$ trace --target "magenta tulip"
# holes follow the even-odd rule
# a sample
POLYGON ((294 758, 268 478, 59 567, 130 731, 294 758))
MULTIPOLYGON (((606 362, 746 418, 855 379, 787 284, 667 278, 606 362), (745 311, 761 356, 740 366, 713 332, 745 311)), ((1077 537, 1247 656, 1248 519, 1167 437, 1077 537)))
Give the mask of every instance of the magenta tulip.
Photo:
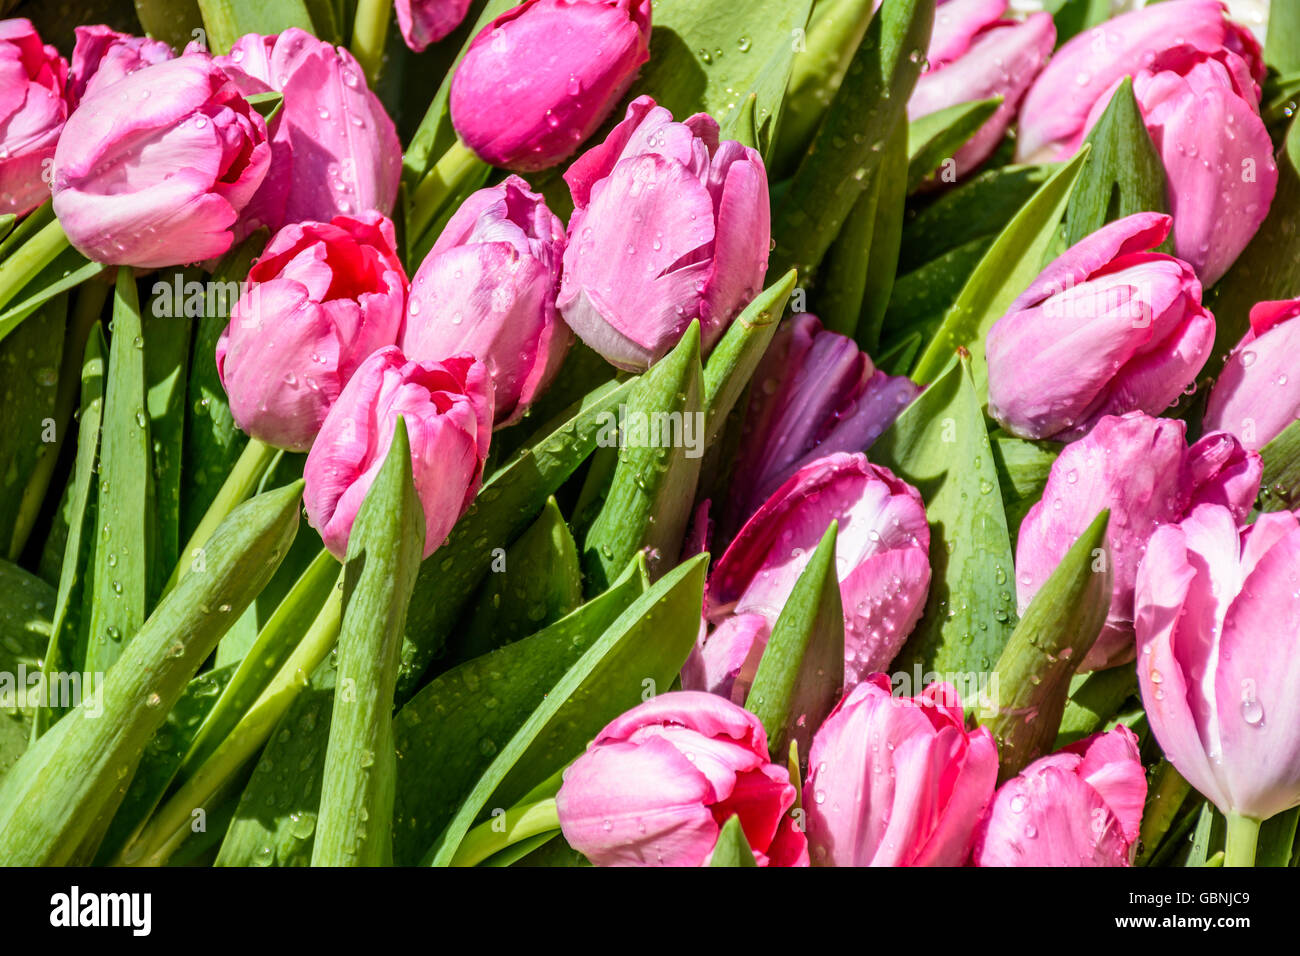
POLYGON ((987 339, 989 413, 1013 434, 1026 438, 1072 441, 1085 434, 1103 417, 1137 411, 1159 415, 1195 380, 1213 348, 1215 319, 1201 304, 1201 285, 1189 265, 1170 256, 1149 252, 1169 235, 1170 217, 1153 213, 1139 213, 1107 225, 1078 242, 1049 265, 991 329, 987 339))
POLYGON ((1231 431, 1249 449, 1258 451, 1300 417, 1300 299, 1257 303, 1250 312, 1250 329, 1229 356, 1209 398, 1203 422, 1204 428, 1231 431))
POLYGON ((565 770, 556 803, 564 840, 598 866, 701 866, 710 861, 722 824, 736 815, 759 865, 807 866, 806 842, 788 814, 796 795, 785 768, 770 761, 764 727, 754 715, 713 695, 684 691, 662 694, 630 710, 607 725, 578 759, 565 770))
POLYGON ((712 691, 737 701, 744 699, 774 624, 831 520, 840 522, 835 557, 845 623, 845 686, 850 688, 868 674, 888 666, 923 613, 930 579, 928 552, 930 533, 920 493, 883 467, 871 465, 864 454, 836 453, 809 463, 790 477, 746 523, 710 574, 704 615, 713 628, 683 672, 684 686, 712 691))
POLYGON ((1239 532, 1240 515, 1220 506, 1204 505, 1179 524, 1162 527, 1152 537, 1137 577, 1136 618, 1139 684, 1149 723, 1161 748, 1177 771, 1224 813, 1264 820, 1300 803, 1300 620, 1300 522, 1289 512, 1262 513, 1253 525, 1239 532))
POLYGON ((245 209, 267 176, 271 152, 264 120, 239 93, 231 79, 205 54, 191 54, 140 69, 113 83, 92 89, 66 123, 55 153, 53 173, 53 208, 71 243, 88 258, 101 262, 151 268, 203 261, 219 256, 231 246, 245 209))
POLYGON ((968 732, 960 700, 951 684, 931 684, 917 698, 892 697, 888 676, 875 673, 857 685, 842 699, 815 734, 809 753, 809 776, 803 791, 811 862, 818 866, 960 866, 968 859, 975 828, 993 796, 997 775, 997 747, 987 727, 968 732))
POLYGON ((911 120, 963 103, 1001 96, 1002 102, 992 116, 952 157, 957 177, 965 174, 985 160, 998 145, 1015 116, 1019 103, 1052 51, 1057 33, 1051 15, 1038 12, 1021 21, 999 18, 1005 9, 1005 0, 951 0, 937 9, 935 31, 932 35, 927 69, 918 79, 908 103, 908 115, 911 120))
POLYGON ((521 171, 534 171, 554 166, 574 153, 607 117, 632 84, 640 67, 648 60, 651 25, 651 0, 528 0, 492 21, 475 37, 455 73, 450 92, 449 106, 452 122, 461 140, 488 164, 521 171))
POLYGON ((398 416, 403 416, 409 436, 414 484, 425 515, 424 557, 438 549, 479 490, 491 435, 492 417, 491 381, 485 367, 468 354, 437 361, 408 361, 395 345, 374 352, 355 372, 326 417, 304 465, 304 505, 311 525, 317 529, 330 552, 343 561, 355 517, 388 452, 398 416))
POLYGON ((68 81, 67 97, 70 110, 75 108, 88 93, 117 81, 143 68, 172 59, 173 53, 170 47, 161 41, 121 33, 102 25, 78 26, 75 31, 76 38, 68 81))
POLYGON ((813 460, 835 452, 866 451, 922 389, 905 376, 890 376, 875 368, 869 356, 860 350, 851 338, 825 330, 814 316, 801 313, 792 317, 778 331, 754 375, 739 456, 733 473, 737 476, 728 505, 728 531, 734 531, 791 475, 813 460))
POLYGON ((407 46, 414 52, 422 52, 431 44, 441 40, 457 28, 467 15, 471 0, 396 0, 395 7, 400 31, 407 46))
POLYGON ((1137 412, 1120 417, 1104 417, 1084 439, 1066 446, 1052 466, 1041 500, 1030 509, 1020 528, 1016 557, 1018 603, 1022 612, 1076 540, 1103 509, 1111 509, 1108 533, 1114 585, 1107 621, 1097 641, 1080 666, 1081 671, 1121 664, 1133 657, 1133 590, 1139 564, 1156 527, 1179 521, 1196 505, 1209 502, 1225 505, 1242 521, 1253 506, 1262 472, 1259 455, 1246 451, 1234 437, 1222 431, 1207 434, 1189 448, 1185 444, 1186 426, 1182 421, 1152 418, 1137 412))
POLYGON ((264 224, 274 229, 287 222, 328 221, 336 215, 355 215, 372 210, 391 216, 396 201, 401 173, 402 148, 393 122, 366 82, 364 73, 348 50, 328 44, 295 27, 276 36, 246 35, 236 42, 229 56, 217 58, 246 95, 280 90, 284 98, 275 139, 275 160, 269 176, 285 194, 267 196, 265 207, 259 210, 264 224))
POLYGON ((507 424, 520 418, 557 372, 573 336, 554 308, 565 238, 563 223, 549 211, 541 195, 530 191, 524 181, 512 175, 500 185, 473 193, 451 218, 414 277, 401 346, 408 358, 433 359, 468 351, 486 364, 493 378, 497 424, 507 424))
POLYGON ((1099 734, 1035 761, 999 789, 976 837, 973 862, 981 867, 1061 867, 1065 866, 1120 867, 1131 865, 1136 850, 1147 787, 1136 736, 1121 724, 1108 733, 1099 734))
POLYGON ((29 19, 0 20, 0 214, 25 215, 50 197, 47 170, 68 113, 64 92, 69 66, 53 46, 44 45, 29 19))
POLYGON ((641 371, 672 348, 694 319, 700 319, 703 350, 708 351, 761 286, 767 267, 770 237, 770 214, 766 172, 758 152, 731 140, 719 143, 717 122, 699 113, 680 123, 645 95, 631 102, 626 117, 602 143, 583 154, 565 174, 576 207, 570 223, 558 306, 566 322, 588 345, 617 367, 641 371))
POLYGON ((246 433, 276 447, 297 451, 309 450, 329 410, 357 368, 375 351, 398 340, 407 286, 391 222, 375 212, 357 218, 338 216, 329 223, 305 222, 284 227, 272 240, 250 272, 247 288, 232 310, 230 323, 218 342, 215 361, 236 422, 246 433))

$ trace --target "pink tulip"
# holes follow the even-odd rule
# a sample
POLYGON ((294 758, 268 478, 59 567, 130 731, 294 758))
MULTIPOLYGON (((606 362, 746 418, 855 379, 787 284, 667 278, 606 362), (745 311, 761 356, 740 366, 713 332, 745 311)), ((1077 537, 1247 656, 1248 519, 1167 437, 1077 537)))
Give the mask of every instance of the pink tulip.
POLYGON ((809 753, 810 773, 803 792, 812 865, 851 866, 960 866, 968 859, 975 828, 993 796, 997 775, 997 747, 987 727, 968 732, 959 696, 950 684, 931 684, 916 698, 891 697, 888 676, 875 673, 861 682, 842 699, 815 734, 809 753))
POLYGON ((266 179, 271 152, 264 120, 240 94, 229 77, 205 54, 191 54, 140 69, 113 83, 93 88, 68 120, 55 151, 53 175, 53 208, 71 243, 87 257, 100 262, 152 268, 202 261, 221 255, 231 246, 245 208, 266 179))
POLYGON ((357 368, 374 352, 397 341, 408 284, 396 248, 393 224, 375 211, 357 218, 338 216, 329 223, 306 222, 287 226, 274 236, 249 274, 249 285, 232 310, 230 323, 217 344, 216 363, 236 423, 247 433, 271 445, 295 451, 308 451, 331 407, 357 368))
POLYGON ((46 171, 69 111, 63 96, 69 67, 53 46, 44 45, 30 21, 21 19, 0 20, 0 214, 25 215, 48 198, 50 190, 46 171))
POLYGON ((1124 416, 1103 418, 1085 438, 1066 446, 1052 466, 1041 500, 1031 508, 1021 525, 1016 555, 1017 593, 1022 612, 1075 541, 1103 509, 1111 509, 1108 533, 1113 576, 1112 598, 1106 625, 1079 670, 1097 669, 1122 663, 1133 657, 1133 590, 1139 564, 1156 527, 1180 521, 1197 504, 1212 502, 1226 506, 1243 520, 1255 501, 1263 468, 1258 455, 1245 449, 1227 432, 1208 433, 1188 449, 1185 443, 1186 426, 1182 421, 1152 418, 1136 412, 1124 416))
POLYGON ((976 837, 973 861, 977 866, 1050 867, 1073 866, 1110 867, 1130 866, 1136 851, 1147 785, 1135 734, 1121 724, 1108 733, 1098 734, 1036 761, 999 789, 976 837))
POLYGON ((860 350, 851 338, 824 330, 817 318, 801 312, 780 327, 754 376, 739 456, 733 473, 738 477, 728 504, 729 530, 734 530, 794 473, 813 460, 835 452, 866 451, 922 389, 905 376, 890 376, 875 368, 869 356, 860 350))
POLYGON ((353 215, 372 210, 391 216, 400 183, 402 149, 394 124, 375 95, 367 86, 364 73, 348 50, 327 43, 293 27, 276 36, 246 35, 236 42, 229 56, 217 58, 246 95, 277 90, 285 97, 275 138, 275 160, 270 175, 285 195, 270 194, 260 212, 263 223, 275 230, 282 224, 303 221, 328 221, 336 215, 353 215))
POLYGON ((709 690, 738 702, 745 698, 774 623, 832 519, 840 522, 835 557, 845 623, 845 686, 851 688, 868 674, 889 665, 923 612, 930 578, 928 551, 930 534, 920 493, 883 467, 871 465, 864 454, 836 453, 809 463, 789 478, 746 523, 711 573, 706 594, 705 617, 714 627, 683 672, 684 686, 709 690))
POLYGON ((1250 329, 1227 359, 1208 400, 1202 427, 1229 431, 1238 436, 1247 449, 1260 450, 1300 416, 1300 299, 1257 303, 1250 312, 1250 329))
POLYGON ((408 357, 436 359, 465 350, 486 364, 493 378, 498 425, 519 419, 557 372, 573 336, 558 318, 555 303, 565 239, 563 223, 549 211, 541 195, 530 191, 524 181, 512 175, 500 185, 473 193, 451 218, 414 277, 401 346, 408 357))
POLYGON ((1212 350, 1215 331, 1214 317, 1201 305, 1201 285, 1189 265, 1170 256, 1149 252, 1166 238, 1172 221, 1167 215, 1140 213, 1107 225, 1078 242, 1049 265, 991 329, 987 339, 989 413, 1013 434, 1026 438, 1071 441, 1085 434, 1104 416, 1138 411, 1159 415, 1193 383, 1212 350))
POLYGON ((733 141, 718 142, 718 123, 703 113, 678 123, 649 96, 632 101, 625 117, 601 144, 585 152, 565 174, 576 208, 571 219, 558 306, 566 322, 589 346, 620 368, 640 371, 671 349, 694 319, 700 319, 703 349, 707 352, 762 285, 767 266, 770 237, 770 214, 766 172, 758 152, 733 141))
POLYGON ((722 824, 736 815, 759 865, 807 866, 806 842, 787 814, 797 796, 785 768, 770 761, 764 728, 754 715, 713 695, 686 691, 662 694, 630 710, 607 725, 565 773, 555 800, 564 840, 598 866, 700 866, 710 861, 722 824))
POLYGON ((466 16, 471 0, 396 0, 395 7, 400 31, 407 46, 416 53, 422 52, 431 44, 441 40, 457 28, 466 16))
POLYGON ((1039 12, 1022 21, 997 19, 1005 8, 1005 0, 996 0, 991 4, 984 0, 954 0, 937 8, 936 33, 932 34, 928 68, 918 79, 908 103, 908 115, 911 120, 963 103, 1000 96, 1004 99, 990 119, 953 156, 956 176, 963 175, 983 162, 1000 143, 1026 91, 1052 51, 1057 33, 1051 15, 1039 12), (968 32, 952 26, 940 32, 939 25, 946 18, 952 22, 967 13, 959 7, 970 7, 968 24, 976 29, 968 32), (997 10, 991 23, 986 18, 991 11, 997 10))
POLYGON ((1151 540, 1137 577, 1138 678, 1148 720, 1160 747, 1179 773, 1223 812, 1264 820, 1300 803, 1300 651, 1300 522, 1289 512, 1261 513, 1254 525, 1239 532, 1240 516, 1220 506, 1202 505, 1181 523, 1160 528, 1151 540))
POLYGON ((567 158, 600 126, 632 84, 640 67, 648 60, 651 25, 651 0, 528 0, 498 17, 475 37, 455 73, 449 97, 450 117, 461 140, 488 164, 521 171, 534 171, 551 167, 567 158))
POLYGON ((342 561, 355 517, 388 452, 398 415, 404 417, 410 441, 414 482, 425 516, 424 557, 438 549, 478 491, 491 436, 492 416, 491 380, 485 367, 468 354, 440 361, 407 361, 395 345, 374 352, 355 372, 326 417, 304 465, 304 504, 311 525, 319 531, 328 550, 342 561))
POLYGON ((140 69, 172 59, 173 55, 171 48, 161 41, 121 33, 102 25, 78 26, 75 30, 76 38, 68 80, 67 95, 69 109, 74 109, 89 92, 111 84, 140 69))

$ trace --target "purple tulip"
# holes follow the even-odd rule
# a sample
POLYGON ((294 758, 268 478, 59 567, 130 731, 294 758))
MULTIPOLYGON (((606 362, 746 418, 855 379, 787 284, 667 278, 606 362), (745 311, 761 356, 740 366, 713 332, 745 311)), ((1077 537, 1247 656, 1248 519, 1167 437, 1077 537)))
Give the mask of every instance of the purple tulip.
POLYGON ((1202 427, 1233 432, 1247 449, 1260 450, 1300 416, 1300 299, 1257 303, 1250 312, 1250 329, 1229 356, 1209 398, 1202 427))
POLYGON ((500 185, 474 192, 451 218, 414 277, 401 346, 409 358, 434 359, 468 351, 485 363, 493 378, 498 425, 519 419, 557 372, 573 336, 558 318, 555 303, 565 239, 563 223, 549 211, 541 195, 530 191, 524 181, 512 175, 500 185))
POLYGON ((1300 803, 1300 655, 1296 650, 1300 624, 1300 522, 1291 512, 1262 513, 1253 525, 1239 532, 1240 516, 1225 508, 1207 504, 1194 510, 1183 522, 1159 529, 1151 540, 1137 577, 1136 595, 1139 686, 1151 728, 1165 755, 1183 777, 1222 811, 1263 820, 1300 803))
POLYGON ((863 454, 835 453, 804 466, 786 481, 744 526, 711 572, 706 593, 705 618, 713 626, 682 673, 684 687, 710 690, 740 703, 746 695, 775 622, 831 520, 839 521, 836 560, 845 625, 845 688, 851 688, 869 673, 888 667, 923 612, 930 579, 928 552, 930 534, 920 493, 883 467, 871 465, 863 454))
POLYGON ((272 156, 265 121, 242 96, 230 78, 208 56, 196 53, 148 66, 110 84, 92 89, 65 125, 53 158, 53 208, 71 243, 88 258, 104 263, 153 268, 209 260, 224 253, 247 222, 243 212, 266 178, 272 156))
POLYGON ((1081 240, 1048 266, 991 329, 987 339, 989 413, 1013 434, 1026 438, 1071 441, 1088 432, 1101 417, 1135 411, 1161 413, 1194 381, 1212 350, 1215 331, 1214 317, 1201 306, 1201 285, 1189 265, 1171 256, 1148 252, 1164 240, 1172 223, 1168 216, 1141 212, 1108 225, 1081 240))
POLYGON ((216 363, 236 423, 251 436, 277 447, 298 451, 309 450, 330 408, 356 369, 374 352, 397 341, 408 283, 397 252, 392 222, 373 211, 359 218, 337 216, 329 223, 306 222, 287 226, 274 236, 250 272, 247 289, 232 309, 230 323, 217 344, 216 363))
POLYGON ((869 356, 848 337, 824 330, 818 318, 803 313, 794 316, 778 330, 754 376, 740 450, 734 473, 738 478, 728 503, 728 529, 734 531, 790 476, 813 460, 835 452, 865 452, 922 389, 905 376, 890 376, 875 368, 869 356))
POLYGON ((0 214, 24 215, 49 198, 50 188, 44 175, 47 163, 52 158, 69 109, 63 96, 69 67, 53 46, 44 45, 29 19, 0 20, 0 214))
POLYGON ((1030 509, 1020 528, 1016 555, 1017 591, 1020 609, 1024 610, 1075 541, 1103 509, 1111 509, 1108 533, 1114 590, 1105 626, 1079 670, 1099 669, 1125 662, 1133 657, 1133 590, 1139 564, 1156 527, 1179 521, 1198 503, 1221 503, 1242 521, 1254 503, 1262 472, 1260 456, 1243 448, 1233 436, 1222 431, 1207 434, 1189 448, 1185 444, 1186 426, 1182 421, 1152 418, 1135 411, 1122 417, 1106 416, 1084 438, 1065 447, 1052 466, 1041 500, 1030 509))
POLYGON ((248 34, 237 41, 228 56, 217 58, 246 95, 277 90, 285 97, 274 139, 274 161, 269 177, 283 194, 270 193, 258 211, 263 224, 274 230, 286 222, 327 221, 337 215, 354 215, 372 210, 391 216, 400 184, 402 148, 393 122, 374 93, 367 86, 364 73, 348 50, 327 43, 293 27, 276 36, 248 34))
POLYGON ((121 33, 102 25, 78 26, 75 31, 76 38, 68 81, 67 97, 70 110, 74 109, 88 93, 115 82, 140 69, 172 59, 173 55, 171 48, 161 41, 121 33))
POLYGON ((425 558, 439 548, 478 491, 490 442, 492 422, 491 380, 485 367, 468 354, 436 362, 407 361, 395 345, 378 350, 361 364, 333 405, 305 462, 304 505, 311 525, 319 531, 329 551, 342 561, 355 517, 386 456, 399 415, 404 417, 410 442, 414 484, 425 515, 425 558))
POLYGON ((985 160, 1002 140, 1026 91, 1054 48, 1056 32, 1051 15, 1039 12, 1022 21, 998 19, 1005 8, 1005 0, 954 0, 939 7, 936 13, 936 34, 932 35, 928 68, 918 79, 908 103, 908 117, 913 120, 958 104, 1000 96, 1004 99, 992 116, 953 156, 956 175, 962 176, 985 160), (959 20, 965 14, 970 30, 953 25, 939 33, 939 23, 959 20), (992 23, 985 19, 993 12, 992 23))
POLYGON ((464 19, 472 0, 396 0, 395 8, 401 34, 408 48, 417 53, 423 52, 429 45, 442 39, 456 29, 464 19))
POLYGON ((758 152, 733 141, 718 142, 718 124, 706 114, 696 114, 680 124, 646 95, 631 102, 626 117, 603 142, 580 157, 564 175, 574 199, 558 305, 565 320, 585 343, 621 369, 642 370, 671 349, 695 318, 700 320, 703 349, 707 352, 762 285, 767 266, 770 238, 770 214, 766 172, 758 152))
POLYGON ((527 0, 494 20, 475 37, 455 73, 449 97, 450 117, 461 140, 487 163, 519 171, 535 171, 553 166, 570 156, 608 116, 632 84, 640 67, 648 60, 651 25, 651 0, 527 0))

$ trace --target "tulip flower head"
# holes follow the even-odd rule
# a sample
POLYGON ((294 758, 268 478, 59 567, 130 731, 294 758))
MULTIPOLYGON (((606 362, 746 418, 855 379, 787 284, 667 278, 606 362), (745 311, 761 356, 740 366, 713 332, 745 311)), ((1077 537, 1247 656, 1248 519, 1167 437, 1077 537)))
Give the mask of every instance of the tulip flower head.
POLYGON ((172 49, 162 41, 120 33, 102 25, 78 26, 75 31, 76 38, 69 75, 67 98, 70 109, 75 109, 88 92, 113 83, 145 67, 173 59, 172 49))
POLYGON ((1250 312, 1250 329, 1228 357, 1210 395, 1203 421, 1204 428, 1229 431, 1238 437, 1246 448, 1259 451, 1300 416, 1300 299, 1285 301, 1257 303, 1250 312))
POLYGON ((566 769, 556 803, 564 840, 598 866, 701 866, 710 860, 723 823, 736 815, 759 865, 807 866, 806 841, 787 813, 797 796, 785 768, 770 761, 765 731, 756 716, 717 696, 682 690, 660 695, 630 710, 607 725, 578 759, 566 769))
POLYGON ((19 19, 0 20, 0 214, 25 215, 49 197, 49 187, 46 172, 68 113, 64 90, 68 75, 68 65, 53 46, 45 45, 29 20, 19 19))
POLYGON ((401 34, 409 49, 417 53, 423 52, 429 45, 442 39, 456 29, 467 15, 471 0, 395 0, 395 9, 401 34))

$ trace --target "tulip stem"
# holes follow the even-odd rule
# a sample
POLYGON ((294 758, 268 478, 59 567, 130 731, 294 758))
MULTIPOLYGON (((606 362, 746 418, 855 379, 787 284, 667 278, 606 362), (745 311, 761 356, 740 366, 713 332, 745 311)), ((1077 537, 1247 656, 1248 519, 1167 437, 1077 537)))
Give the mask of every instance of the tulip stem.
POLYGON ((407 218, 408 248, 415 248, 419 240, 449 200, 475 172, 483 168, 483 161, 463 142, 457 139, 416 187, 407 218))
POLYGON ((234 508, 247 499, 258 486, 279 450, 251 437, 239 458, 182 551, 181 556, 162 593, 167 594, 191 568, 215 530, 234 508))
POLYGON ((1255 863, 1257 840, 1262 821, 1230 812, 1227 816, 1227 827, 1224 865, 1228 867, 1253 867, 1255 863))
POLYGON ((514 807, 501 813, 495 813, 491 818, 468 832, 459 847, 451 862, 451 867, 475 866, 496 853, 522 841, 560 828, 555 798, 547 798, 534 803, 514 807))
POLYGON ((0 312, 16 296, 47 266, 62 252, 69 247, 70 243, 58 219, 51 221, 19 246, 0 265, 0 312))
POLYGON ((391 12, 393 7, 391 0, 359 0, 355 17, 351 45, 351 51, 364 71, 368 83, 373 90, 377 82, 383 65, 385 47, 391 12))
POLYGON ((193 810, 203 806, 257 751, 269 738, 277 725, 337 641, 342 617, 342 574, 340 579, 300 643, 248 711, 227 737, 153 816, 135 840, 129 842, 114 865, 160 866, 180 843, 174 836, 189 824, 193 810))

